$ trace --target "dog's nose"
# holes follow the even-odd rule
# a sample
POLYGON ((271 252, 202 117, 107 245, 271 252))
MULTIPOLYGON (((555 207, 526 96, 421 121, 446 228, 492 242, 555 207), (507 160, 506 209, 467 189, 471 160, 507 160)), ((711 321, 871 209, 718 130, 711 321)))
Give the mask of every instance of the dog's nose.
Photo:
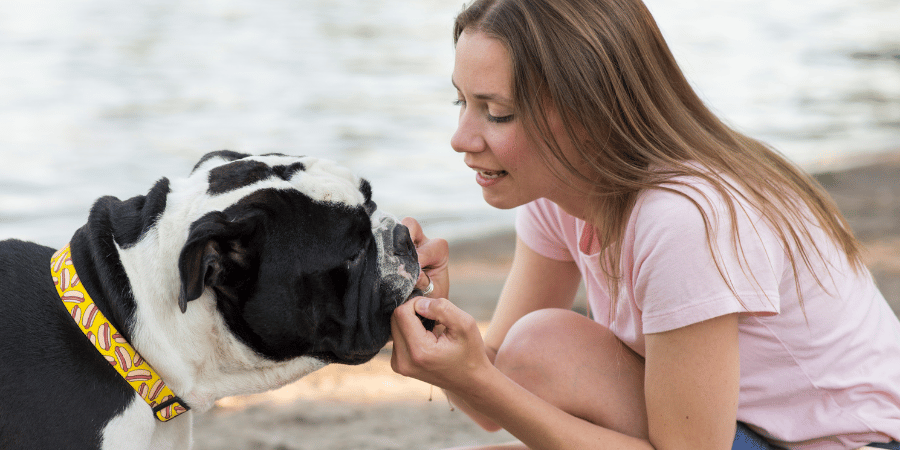
POLYGON ((399 256, 410 256, 415 259, 417 256, 416 250, 407 227, 398 223, 393 231, 394 245, 394 255, 399 256))

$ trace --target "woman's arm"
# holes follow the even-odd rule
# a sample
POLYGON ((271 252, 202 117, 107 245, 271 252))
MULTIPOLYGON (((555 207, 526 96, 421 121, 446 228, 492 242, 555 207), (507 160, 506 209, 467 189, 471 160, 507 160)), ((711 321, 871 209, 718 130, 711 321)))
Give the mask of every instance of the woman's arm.
MULTIPOLYGON (((522 240, 517 237, 512 267, 505 283, 493 316, 485 335, 485 350, 489 359, 492 364, 499 348, 513 324, 528 313, 545 308, 571 308, 581 277, 580 273, 574 262, 557 261, 543 256, 530 249, 522 240)), ((466 402, 451 391, 443 391, 453 404, 465 413, 482 428, 489 431, 496 431, 502 428, 470 406, 466 402)))
POLYGON ((648 442, 608 430, 566 413, 513 382, 489 362, 483 350, 483 344, 474 319, 447 300, 439 299, 418 298, 400 306, 392 317, 395 344, 391 367, 396 371, 458 393, 463 400, 506 429, 531 449, 627 448, 650 449, 648 442), (437 320, 446 326, 446 331, 439 336, 426 332, 414 316, 416 312, 426 317, 437 320))
MULTIPOLYGON (((484 343, 473 318, 445 300, 418 298, 400 306, 391 319, 394 344, 392 366, 398 373, 420 379, 448 390, 461 408, 469 410, 477 422, 488 428, 502 426, 532 448, 652 448, 648 442, 622 435, 576 417, 537 397, 508 378, 493 366, 493 357, 513 323, 531 311, 551 307, 571 308, 580 275, 576 265, 541 257, 518 240, 514 263, 484 343), (416 311, 445 325, 445 332, 436 334, 425 330, 415 315, 416 311)), ((729 315, 668 332, 646 336, 645 394, 649 417, 651 441, 659 448, 730 448, 735 427, 738 383, 740 370, 737 343, 737 315, 729 315)), ((411 225, 415 240, 431 248, 424 266, 440 267, 433 276, 440 277, 435 284, 447 292, 445 281, 448 256, 445 241, 425 239, 416 223, 411 225)))
POLYGON ((667 332, 646 335, 645 391, 649 428, 651 440, 657 448, 730 449, 734 439, 739 392, 740 364, 738 341, 738 314, 730 314, 667 332))
POLYGON ((556 448, 635 449, 730 449, 734 440, 740 371, 737 332, 737 314, 713 319, 668 332, 647 336, 647 357, 645 369, 645 391, 650 429, 650 442, 643 441, 608 430, 570 415, 543 401, 507 379, 496 370, 475 376, 480 380, 459 394, 465 401, 494 420, 532 449, 556 448))
POLYGON ((650 427, 650 441, 642 440, 618 433, 578 418, 541 399, 512 381, 491 364, 487 357, 474 319, 446 300, 418 298, 399 307, 392 319, 395 335, 395 350, 391 366, 399 373, 417 378, 454 392, 467 404, 507 430, 531 449, 576 448, 615 449, 730 449, 734 434, 739 374, 736 315, 723 316, 676 330, 647 336, 646 385, 645 391, 650 427), (440 336, 424 331, 414 312, 444 323, 446 332, 440 336))
POLYGON ((527 246, 521 239, 517 237, 513 262, 485 336, 485 343, 492 360, 513 324, 528 313, 544 308, 571 308, 581 279, 580 271, 574 262, 560 261, 544 257, 527 246))

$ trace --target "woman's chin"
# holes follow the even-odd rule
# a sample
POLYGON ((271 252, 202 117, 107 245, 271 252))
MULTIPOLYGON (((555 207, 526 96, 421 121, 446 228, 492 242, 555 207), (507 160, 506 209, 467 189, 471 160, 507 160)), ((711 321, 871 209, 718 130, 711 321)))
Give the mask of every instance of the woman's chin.
POLYGON ((487 192, 487 190, 483 190, 483 198, 489 205, 495 208, 505 210, 512 209, 525 204, 531 201, 517 196, 511 196, 497 195, 494 193, 487 192))

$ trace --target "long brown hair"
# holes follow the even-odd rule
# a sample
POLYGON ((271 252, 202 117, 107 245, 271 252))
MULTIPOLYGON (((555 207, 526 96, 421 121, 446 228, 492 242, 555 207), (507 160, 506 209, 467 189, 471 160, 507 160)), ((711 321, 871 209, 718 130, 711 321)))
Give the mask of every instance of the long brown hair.
POLYGON ((512 61, 514 109, 534 138, 551 150, 543 158, 559 160, 568 173, 556 175, 564 180, 576 177, 590 186, 589 221, 602 239, 604 269, 610 281, 610 296, 617 298, 623 231, 640 192, 650 189, 665 189, 685 196, 699 208, 706 224, 708 245, 725 281, 732 286, 720 263, 713 242, 712 224, 701 206, 689 196, 670 187, 682 177, 697 177, 714 187, 730 212, 734 248, 739 250, 735 197, 755 207, 774 229, 788 253, 796 277, 800 259, 811 269, 810 256, 823 258, 823 249, 811 245, 810 226, 821 227, 858 271, 862 268, 860 246, 834 202, 814 180, 771 148, 728 127, 705 106, 682 74, 647 7, 639 0, 475 0, 457 16, 454 28, 454 44, 464 30, 483 33, 504 43, 512 61), (554 107, 580 156, 579 161, 568 161, 551 135, 544 113, 554 107))

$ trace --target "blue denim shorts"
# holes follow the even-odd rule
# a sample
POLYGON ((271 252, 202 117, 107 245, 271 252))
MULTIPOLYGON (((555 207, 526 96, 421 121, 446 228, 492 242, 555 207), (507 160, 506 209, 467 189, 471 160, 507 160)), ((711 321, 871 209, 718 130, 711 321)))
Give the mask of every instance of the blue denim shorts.
MULTIPOLYGON (((735 439, 733 445, 732 450, 777 450, 780 448, 770 444, 744 424, 738 421, 735 439)), ((869 444, 870 447, 894 450, 900 450, 900 443, 894 442, 884 444, 878 443, 869 444)))

